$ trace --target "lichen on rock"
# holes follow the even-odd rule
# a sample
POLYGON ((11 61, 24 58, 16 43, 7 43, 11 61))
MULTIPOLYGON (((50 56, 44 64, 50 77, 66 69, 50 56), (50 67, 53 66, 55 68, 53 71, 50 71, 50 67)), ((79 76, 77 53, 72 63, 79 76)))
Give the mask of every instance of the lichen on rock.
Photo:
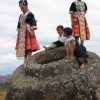
POLYGON ((62 47, 45 52, 47 51, 43 51, 34 55, 22 65, 17 68, 13 74, 13 75, 10 82, 7 95, 6 100, 100 100, 100 59, 95 53, 89 52, 88 51, 89 55, 88 64, 87 64, 85 69, 82 73, 80 70, 78 64, 76 60, 65 59, 66 54, 66 50, 62 47))

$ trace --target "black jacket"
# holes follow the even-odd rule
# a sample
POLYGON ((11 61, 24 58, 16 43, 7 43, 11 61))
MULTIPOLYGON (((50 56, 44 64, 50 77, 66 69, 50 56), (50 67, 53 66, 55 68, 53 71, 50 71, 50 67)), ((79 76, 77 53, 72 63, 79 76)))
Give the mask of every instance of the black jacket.
MULTIPOLYGON (((33 13, 30 12, 27 17, 25 21, 25 23, 27 23, 31 26, 36 26, 36 21, 33 13)), ((20 20, 18 22, 17 28, 20 28, 20 20)), ((20 15, 21 16, 20 14, 19 19, 20 19, 20 15)))

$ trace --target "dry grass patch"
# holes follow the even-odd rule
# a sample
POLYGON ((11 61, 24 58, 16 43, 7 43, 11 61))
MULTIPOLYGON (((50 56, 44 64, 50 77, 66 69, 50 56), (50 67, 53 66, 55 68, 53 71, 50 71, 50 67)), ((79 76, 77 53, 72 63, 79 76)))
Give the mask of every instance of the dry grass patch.
POLYGON ((0 91, 0 100, 5 100, 6 95, 6 91, 0 91))

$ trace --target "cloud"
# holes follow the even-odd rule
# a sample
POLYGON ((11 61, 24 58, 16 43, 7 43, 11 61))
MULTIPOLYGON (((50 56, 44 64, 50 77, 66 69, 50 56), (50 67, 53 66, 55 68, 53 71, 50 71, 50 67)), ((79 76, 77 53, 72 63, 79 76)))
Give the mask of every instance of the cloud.
MULTIPOLYGON (((34 14, 36 18, 37 21, 38 19, 38 30, 36 31, 36 35, 38 40, 42 48, 42 45, 50 45, 53 41, 57 40, 58 35, 56 31, 56 27, 59 25, 63 25, 64 27, 69 26, 71 26, 70 21, 69 8, 73 0, 36 0, 33 2, 32 0, 28 0, 29 2, 29 8, 34 14)), ((16 58, 15 46, 16 42, 17 33, 16 28, 18 20, 18 18, 21 13, 20 9, 18 5, 18 0, 6 0, 8 1, 2 0, 0 3, 0 74, 8 74, 13 72, 19 65, 23 63, 23 61, 18 61, 16 58)), ((100 54, 100 42, 99 44, 100 38, 100 33, 99 35, 100 30, 99 25, 100 27, 100 12, 99 14, 100 9, 100 5, 99 0, 95 1, 85 0, 88 6, 88 10, 87 15, 86 15, 89 26, 91 33, 91 41, 87 41, 85 44, 88 50, 91 51, 96 52, 99 56, 100 54)), ((43 51, 43 48, 42 49, 43 51)))

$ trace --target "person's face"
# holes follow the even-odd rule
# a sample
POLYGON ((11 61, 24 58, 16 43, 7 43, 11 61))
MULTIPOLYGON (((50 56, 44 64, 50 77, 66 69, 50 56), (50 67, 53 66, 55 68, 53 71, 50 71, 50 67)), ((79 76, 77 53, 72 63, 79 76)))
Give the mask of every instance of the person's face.
POLYGON ((25 6, 21 5, 23 6, 20 6, 21 11, 24 13, 26 12, 26 10, 25 6))
POLYGON ((57 28, 57 32, 60 36, 61 35, 65 32, 60 28, 61 27, 57 28))
POLYGON ((67 37, 67 35, 64 31, 64 37, 67 37))
POLYGON ((76 0, 80 2, 83 0, 76 0))

